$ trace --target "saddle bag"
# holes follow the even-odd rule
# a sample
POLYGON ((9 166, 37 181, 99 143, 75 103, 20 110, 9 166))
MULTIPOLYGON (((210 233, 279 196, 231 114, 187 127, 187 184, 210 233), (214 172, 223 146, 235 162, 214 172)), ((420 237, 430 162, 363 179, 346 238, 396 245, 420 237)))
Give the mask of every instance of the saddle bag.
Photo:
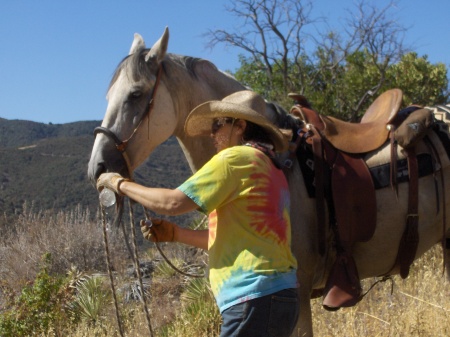
POLYGON ((429 128, 433 125, 434 121, 433 113, 431 110, 423 108, 411 112, 397 129, 394 133, 394 138, 400 146, 406 149, 413 148, 417 143, 420 140, 424 137, 429 128))

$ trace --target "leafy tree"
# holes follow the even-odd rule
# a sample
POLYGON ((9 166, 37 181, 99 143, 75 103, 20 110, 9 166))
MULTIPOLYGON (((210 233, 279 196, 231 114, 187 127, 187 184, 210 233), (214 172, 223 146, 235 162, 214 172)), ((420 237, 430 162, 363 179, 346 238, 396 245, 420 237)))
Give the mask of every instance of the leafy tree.
POLYGON ((395 87, 401 88, 405 94, 405 104, 412 102, 427 104, 444 103, 448 98, 448 83, 445 66, 441 64, 431 65, 425 56, 420 58, 404 45, 403 38, 407 30, 398 23, 393 11, 397 6, 397 2, 393 0, 384 7, 380 8, 364 0, 357 2, 352 10, 348 10, 348 17, 340 31, 323 29, 318 25, 324 20, 312 17, 312 2, 303 0, 230 0, 231 6, 226 9, 231 13, 244 21, 243 26, 233 32, 219 29, 208 33, 210 47, 223 43, 242 49, 248 56, 240 55, 241 67, 234 73, 237 79, 266 98, 289 107, 292 103, 287 98, 287 93, 294 91, 304 95, 312 102, 315 109, 325 114, 334 115, 347 120, 357 121, 371 102, 383 91, 395 87), (318 38, 314 38, 307 30, 312 27, 316 29, 318 38))
POLYGON ((418 57, 417 53, 412 52, 403 56, 399 62, 391 67, 388 72, 389 81, 395 86, 401 88, 404 94, 404 102, 407 104, 431 105, 440 104, 445 104, 449 98, 447 71, 446 67, 443 63, 439 63, 432 65, 428 60, 427 56, 418 57))

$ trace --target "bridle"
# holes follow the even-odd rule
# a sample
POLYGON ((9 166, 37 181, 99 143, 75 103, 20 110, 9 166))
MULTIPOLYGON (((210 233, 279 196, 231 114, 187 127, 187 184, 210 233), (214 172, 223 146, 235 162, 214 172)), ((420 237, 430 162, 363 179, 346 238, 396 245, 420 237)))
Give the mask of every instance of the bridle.
POLYGON ((112 131, 108 128, 101 126, 94 128, 94 136, 100 133, 105 135, 114 141, 116 149, 121 153, 125 161, 127 166, 128 172, 131 176, 130 163, 129 158, 126 152, 127 147, 129 142, 135 135, 139 129, 143 122, 146 117, 149 124, 150 116, 154 106, 154 101, 161 78, 162 69, 162 65, 159 65, 156 79, 155 84, 151 93, 147 101, 146 108, 147 112, 143 114, 139 122, 136 127, 132 132, 130 136, 124 140, 122 140, 112 131))

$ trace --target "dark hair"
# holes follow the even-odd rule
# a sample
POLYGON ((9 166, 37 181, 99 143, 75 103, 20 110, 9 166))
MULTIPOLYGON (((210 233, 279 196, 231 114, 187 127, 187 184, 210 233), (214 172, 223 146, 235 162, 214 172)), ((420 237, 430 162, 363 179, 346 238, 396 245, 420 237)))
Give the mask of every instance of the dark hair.
POLYGON ((242 138, 243 138, 244 141, 252 141, 269 144, 274 145, 267 131, 265 130, 260 126, 252 122, 246 121, 246 127, 242 138))

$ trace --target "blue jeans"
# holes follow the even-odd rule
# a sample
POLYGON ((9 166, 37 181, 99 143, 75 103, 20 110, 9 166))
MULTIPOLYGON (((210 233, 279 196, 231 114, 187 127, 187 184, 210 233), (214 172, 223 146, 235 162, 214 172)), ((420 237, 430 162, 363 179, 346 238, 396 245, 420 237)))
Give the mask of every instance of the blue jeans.
POLYGON ((220 337, 288 337, 294 330, 299 314, 299 305, 297 289, 286 289, 272 294, 235 305, 223 311, 222 316, 223 320, 220 337))

